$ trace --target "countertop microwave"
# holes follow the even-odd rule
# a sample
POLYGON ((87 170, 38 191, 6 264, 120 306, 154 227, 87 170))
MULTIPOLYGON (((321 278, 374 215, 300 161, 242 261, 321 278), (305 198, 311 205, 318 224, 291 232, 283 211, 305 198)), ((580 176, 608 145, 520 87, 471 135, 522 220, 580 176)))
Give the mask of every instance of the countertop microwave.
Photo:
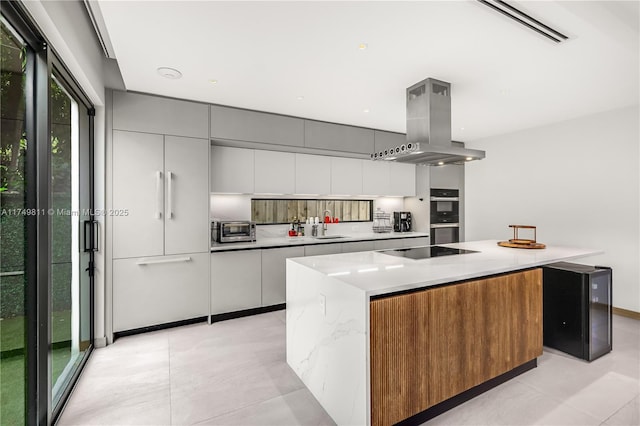
POLYGON ((249 221, 213 221, 211 224, 211 231, 212 243, 241 242, 251 242, 256 240, 256 226, 255 222, 249 221))

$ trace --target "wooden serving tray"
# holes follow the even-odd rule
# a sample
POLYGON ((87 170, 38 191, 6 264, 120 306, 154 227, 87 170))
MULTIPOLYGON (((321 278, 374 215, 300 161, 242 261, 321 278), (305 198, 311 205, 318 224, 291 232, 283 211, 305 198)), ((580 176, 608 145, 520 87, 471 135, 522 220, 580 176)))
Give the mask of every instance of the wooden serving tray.
POLYGON ((512 248, 531 249, 542 249, 546 248, 546 245, 541 243, 533 242, 521 243, 517 243, 509 241, 501 241, 497 243, 499 246, 512 248))

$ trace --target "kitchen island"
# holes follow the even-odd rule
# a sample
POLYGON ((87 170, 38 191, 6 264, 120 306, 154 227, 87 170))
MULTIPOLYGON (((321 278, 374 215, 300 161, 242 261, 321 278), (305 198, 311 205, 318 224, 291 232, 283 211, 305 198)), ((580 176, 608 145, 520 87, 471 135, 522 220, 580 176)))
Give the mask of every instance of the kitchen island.
POLYGON ((536 358, 542 354, 542 274, 538 266, 593 255, 600 251, 552 246, 542 250, 528 250, 499 247, 496 240, 443 245, 450 248, 471 251, 467 253, 419 259, 403 257, 409 253, 377 251, 287 259, 287 362, 337 424, 380 425, 393 424, 411 417, 426 419, 478 392, 536 366, 536 358))

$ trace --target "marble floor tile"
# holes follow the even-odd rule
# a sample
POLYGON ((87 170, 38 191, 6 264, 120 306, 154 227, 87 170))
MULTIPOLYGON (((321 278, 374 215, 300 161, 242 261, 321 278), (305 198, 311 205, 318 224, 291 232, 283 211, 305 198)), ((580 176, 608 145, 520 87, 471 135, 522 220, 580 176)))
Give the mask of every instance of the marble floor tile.
POLYGON ((599 425, 601 420, 571 407, 523 383, 513 380, 501 385, 429 421, 424 425, 566 425, 599 425))
POLYGON ((270 426, 274 425, 285 426, 305 425, 314 426, 330 426, 335 424, 322 408, 310 392, 305 388, 285 395, 273 398, 232 412, 221 416, 198 423, 198 425, 261 426, 270 426))
MULTIPOLYGON (((290 426, 297 425, 332 425, 331 419, 286 363, 285 311, 276 312, 210 324, 202 323, 121 338, 111 345, 94 351, 59 421, 59 425, 185 425, 189 424, 290 426)), ((614 351, 590 363, 546 347, 536 368, 429 421, 427 425, 638 425, 640 390, 640 321, 614 316, 614 351)))
POLYGON ((640 425, 640 395, 631 401, 619 410, 606 420, 604 424, 608 426, 623 426, 640 425))

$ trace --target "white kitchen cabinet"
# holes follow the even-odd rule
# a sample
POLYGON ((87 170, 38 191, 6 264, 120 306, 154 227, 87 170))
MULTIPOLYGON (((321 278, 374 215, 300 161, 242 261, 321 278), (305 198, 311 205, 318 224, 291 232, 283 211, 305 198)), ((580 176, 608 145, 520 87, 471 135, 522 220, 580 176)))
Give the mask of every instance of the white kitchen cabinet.
POLYGON ((304 120, 304 129, 305 133, 304 142, 304 147, 323 149, 333 151, 337 151, 368 154, 372 153, 374 148, 374 134, 373 130, 365 128, 336 124, 311 120, 304 120))
POLYGON ((113 129, 199 138, 209 138, 209 105, 200 103, 141 94, 118 91, 113 91, 113 129))
POLYGON ((295 154, 295 194, 314 194, 325 195, 331 193, 331 157, 318 155, 299 154, 295 154))
POLYGON ((357 242, 348 242, 340 244, 342 249, 342 253, 346 253, 366 251, 371 251, 375 249, 374 241, 361 241, 357 242))
POLYGON ((254 150, 238 148, 218 146, 211 146, 211 191, 218 193, 239 193, 254 194, 254 150))
POLYGON ((262 306, 270 306, 285 303, 286 299, 286 258, 303 257, 305 254, 305 247, 300 247, 292 247, 268 249, 262 250, 262 306))
POLYGON ((390 163, 386 161, 380 161, 362 160, 362 193, 365 195, 390 195, 390 163))
POLYGON ((403 239, 387 239, 383 240, 378 240, 374 241, 374 249, 377 250, 389 249, 402 248, 404 247, 404 244, 403 239))
POLYGON ((235 251, 211 253, 211 314, 217 314, 231 312, 260 307, 261 303, 261 277, 262 273, 261 250, 252 250, 242 251, 235 251))
POLYGON ((464 189, 464 165, 448 164, 447 165, 437 166, 430 166, 430 184, 431 188, 446 189, 457 189, 461 190, 464 189))
POLYGON ((426 246, 430 245, 430 237, 419 237, 417 238, 407 238, 403 240, 403 244, 405 248, 412 247, 426 246))
POLYGON ((388 195, 397 196, 416 196, 416 166, 412 164, 408 164, 395 162, 389 162, 389 190, 388 195))
POLYGON ((374 146, 376 154, 382 151, 383 153, 385 149, 394 149, 399 146, 407 142, 405 134, 384 131, 374 130, 374 146))
POLYGON ((216 139, 225 139, 242 141, 259 142, 271 144, 294 146, 304 146, 304 119, 268 113, 211 105, 211 138, 216 139))
POLYGON ((363 160, 349 158, 331 157, 331 195, 362 195, 362 187, 363 160))
POLYGON ((291 194, 295 193, 295 172, 296 166, 294 153, 259 150, 255 150, 254 155, 255 166, 254 183, 254 193, 268 193, 291 194))
POLYGON ((166 177, 165 192, 165 255, 198 252, 208 252, 210 248, 209 220, 208 155, 210 146, 208 140, 169 136, 165 136, 165 173, 166 177))
POLYGON ((157 256, 142 258, 118 259, 113 262, 113 330, 117 332, 177 321, 207 316, 209 312, 209 270, 208 252, 176 256, 157 256))
POLYGON ((322 244, 308 245, 304 247, 304 255, 309 256, 328 255, 341 253, 342 249, 341 244, 335 243, 329 244, 322 244))
POLYGON ((164 166, 163 135, 118 131, 113 131, 113 211, 119 213, 112 216, 113 240, 113 258, 123 258, 160 255, 164 255, 164 213, 163 180, 164 166))
POLYGON ((114 259, 147 256, 166 255, 209 251, 208 233, 209 226, 208 219, 208 140, 120 131, 113 131, 113 255, 114 259))

